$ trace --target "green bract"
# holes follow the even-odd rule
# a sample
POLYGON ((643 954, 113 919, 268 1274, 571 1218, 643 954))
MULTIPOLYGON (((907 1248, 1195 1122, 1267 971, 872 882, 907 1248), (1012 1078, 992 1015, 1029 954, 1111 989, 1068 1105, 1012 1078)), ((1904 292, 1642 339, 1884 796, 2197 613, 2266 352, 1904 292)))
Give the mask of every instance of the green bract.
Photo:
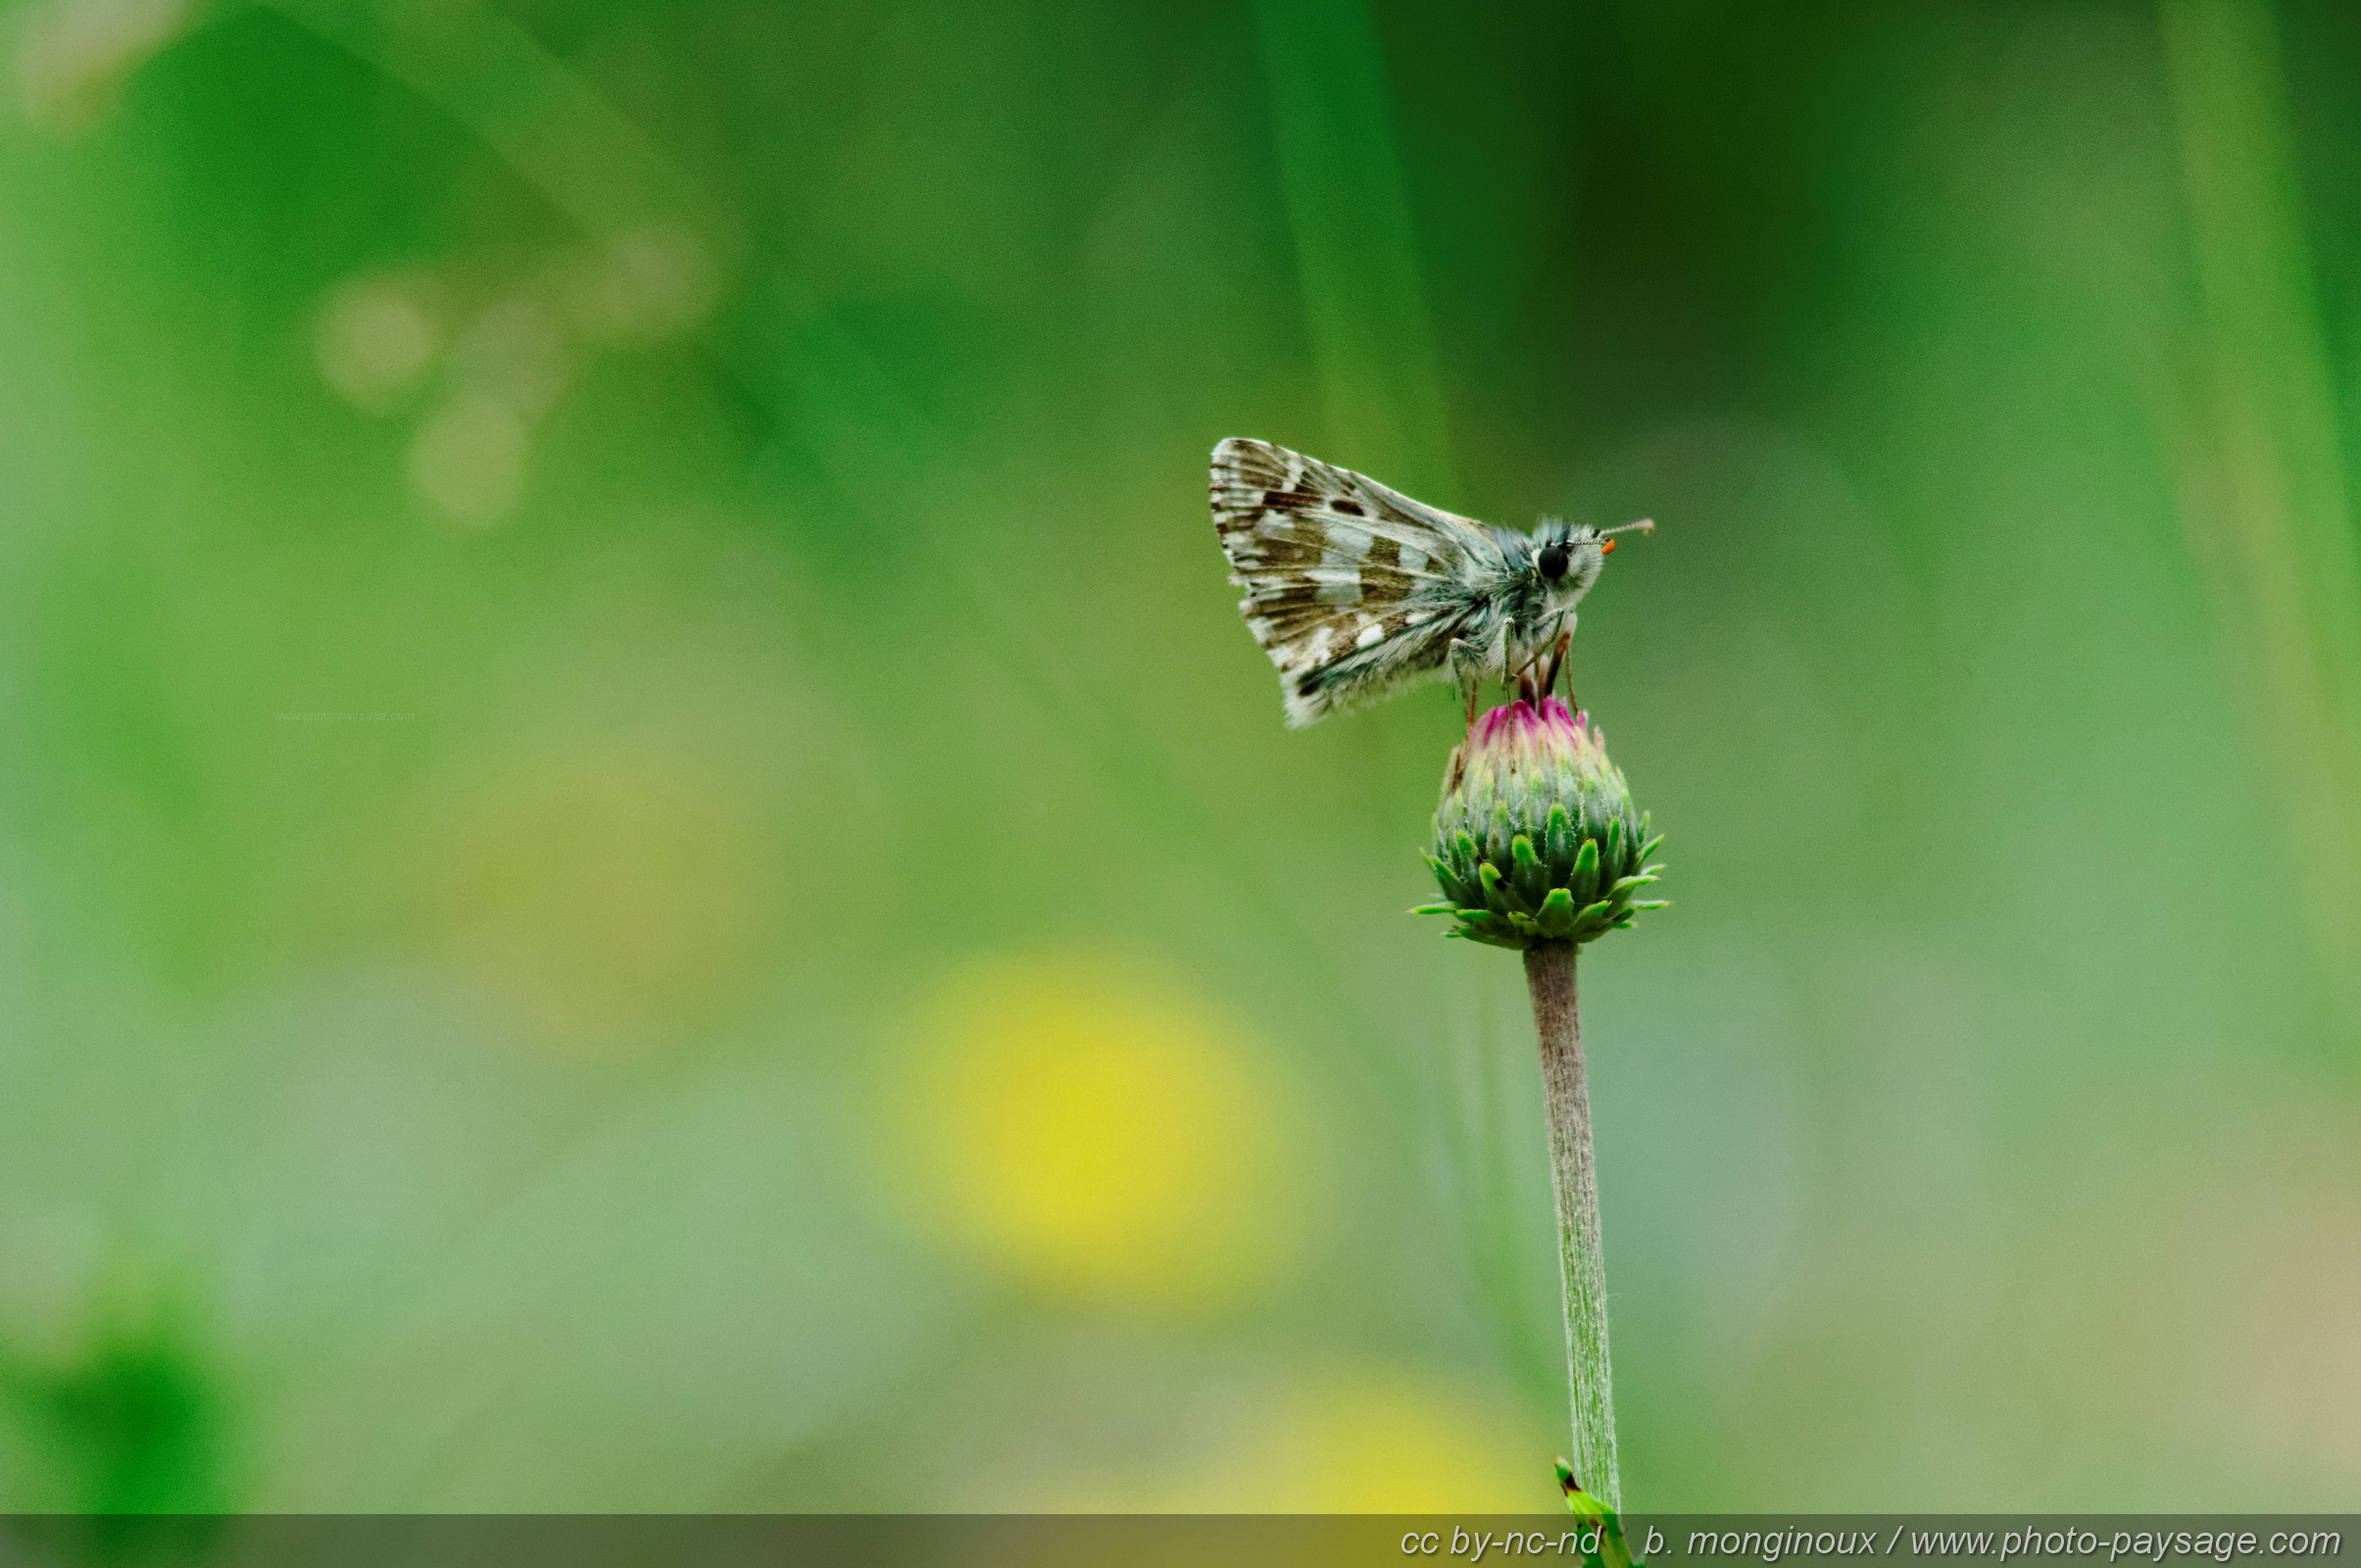
POLYGON ((1447 935, 1521 950, 1548 941, 1585 942, 1629 922, 1637 910, 1663 906, 1662 901, 1635 902, 1635 894, 1654 881, 1659 867, 1643 863, 1658 843, 1596 730, 1553 696, 1536 706, 1520 701, 1483 714, 1451 759, 1429 858, 1446 900, 1412 912, 1452 914, 1460 924, 1447 935))

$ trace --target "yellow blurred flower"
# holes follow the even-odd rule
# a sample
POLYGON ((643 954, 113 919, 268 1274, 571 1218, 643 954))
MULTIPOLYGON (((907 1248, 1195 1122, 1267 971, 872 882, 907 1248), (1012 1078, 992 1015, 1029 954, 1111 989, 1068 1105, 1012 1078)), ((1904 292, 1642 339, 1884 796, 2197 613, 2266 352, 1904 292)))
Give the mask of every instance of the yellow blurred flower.
POLYGON ((1145 1462, 1135 1458, 1109 1467, 1088 1458, 1064 1474, 1002 1475, 986 1470, 966 1506, 1048 1512, 1368 1513, 1548 1511, 1560 1506, 1547 1440, 1511 1402, 1458 1380, 1386 1364, 1360 1364, 1276 1378, 1218 1417, 1194 1421, 1194 1447, 1145 1462))
POLYGON ((1380 1513, 1523 1511, 1555 1503, 1547 1451, 1522 1423, 1497 1402, 1447 1382, 1390 1370, 1368 1369, 1298 1390, 1254 1440, 1174 1498, 1171 1505, 1198 1511, 1380 1513))
POLYGON ((1171 983, 1105 955, 1069 954, 1002 958, 963 969, 941 982, 917 1011, 911 1050, 890 1087, 897 1178, 913 1210, 937 1234, 1052 1294, 1186 1304, 1228 1300, 1267 1278, 1303 1216, 1302 1132, 1279 1078, 1227 1018, 1171 983))

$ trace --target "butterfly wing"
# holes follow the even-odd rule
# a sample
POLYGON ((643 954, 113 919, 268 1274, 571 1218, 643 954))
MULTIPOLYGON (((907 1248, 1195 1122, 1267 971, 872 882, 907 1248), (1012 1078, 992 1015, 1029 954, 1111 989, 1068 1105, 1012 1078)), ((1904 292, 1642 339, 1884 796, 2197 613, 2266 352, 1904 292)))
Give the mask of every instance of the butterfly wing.
POLYGON ((1450 644, 1472 611, 1469 582, 1500 551, 1481 524, 1418 503, 1361 475, 1265 442, 1231 437, 1214 448, 1209 481, 1213 520, 1236 583, 1248 592, 1240 607, 1249 626, 1280 671, 1289 725, 1297 728, 1442 668, 1450 644))

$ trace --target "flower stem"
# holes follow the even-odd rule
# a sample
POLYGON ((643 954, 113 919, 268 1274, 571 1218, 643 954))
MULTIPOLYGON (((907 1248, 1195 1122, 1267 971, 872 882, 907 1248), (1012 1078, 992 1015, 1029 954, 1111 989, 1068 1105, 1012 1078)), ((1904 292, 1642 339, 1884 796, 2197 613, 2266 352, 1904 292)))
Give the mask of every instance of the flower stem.
POLYGON ((1614 1510, 1621 1509, 1612 1404, 1603 1260, 1576 982, 1576 946, 1570 942, 1549 941, 1527 948, 1524 957, 1536 1023, 1558 1226, 1574 1446, 1572 1469, 1580 1487, 1614 1510))

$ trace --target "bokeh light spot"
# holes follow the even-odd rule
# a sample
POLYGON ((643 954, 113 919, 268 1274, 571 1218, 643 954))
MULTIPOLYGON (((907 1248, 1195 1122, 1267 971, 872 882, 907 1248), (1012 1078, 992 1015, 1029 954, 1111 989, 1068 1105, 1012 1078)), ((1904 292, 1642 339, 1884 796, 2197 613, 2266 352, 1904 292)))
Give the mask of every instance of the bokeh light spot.
POLYGON ((711 311, 717 289, 713 258, 695 236, 675 225, 650 222, 609 237, 574 273, 565 297, 572 322, 586 338, 622 344, 642 344, 662 341, 696 327, 711 311))
POLYGON ((419 382, 439 358, 449 337, 448 307, 443 290, 429 276, 394 274, 356 278, 333 292, 322 311, 316 330, 316 351, 321 374, 331 389, 352 405, 369 413, 381 413, 419 382))
POLYGON ((497 399, 525 418, 536 418, 551 409, 575 374, 574 353, 563 320, 551 306, 531 291, 518 291, 494 299, 468 318, 452 350, 452 367, 456 382, 497 399))
POLYGON ((425 500, 454 521, 481 526, 500 521, 514 510, 520 497, 530 449, 530 429, 524 417, 506 399, 479 392, 462 392, 445 401, 419 426, 409 453, 409 477, 414 488, 425 500))
POLYGON ((129 74, 189 27, 193 9, 189 0, 55 0, 26 8, 17 17, 16 77, 20 108, 29 122, 52 132, 71 135, 90 129, 107 116, 129 74))

